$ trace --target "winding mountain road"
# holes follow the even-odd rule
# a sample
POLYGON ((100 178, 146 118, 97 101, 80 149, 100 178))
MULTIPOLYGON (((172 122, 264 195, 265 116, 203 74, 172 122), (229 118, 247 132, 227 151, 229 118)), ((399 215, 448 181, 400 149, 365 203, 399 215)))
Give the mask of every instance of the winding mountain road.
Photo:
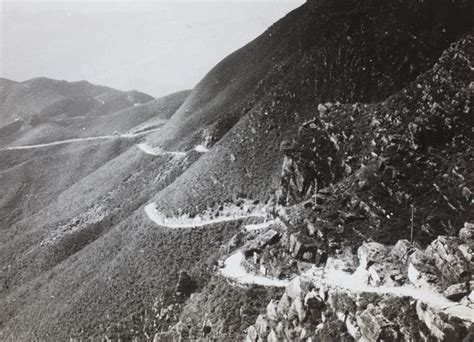
POLYGON ((266 214, 259 212, 253 212, 244 214, 237 212, 233 215, 219 217, 206 219, 199 217, 192 218, 184 217, 173 217, 171 218, 167 217, 158 211, 155 203, 150 203, 144 209, 149 219, 160 226, 172 229, 191 229, 219 223, 234 221, 250 218, 266 218, 266 214))
POLYGON ((290 280, 282 280, 271 278, 265 276, 252 274, 247 271, 243 266, 244 256, 240 250, 233 254, 224 261, 224 267, 219 271, 225 277, 233 280, 238 283, 243 284, 252 284, 264 286, 279 287, 285 287, 289 284, 290 280))
MULTIPOLYGON (((408 284, 399 287, 387 286, 374 287, 367 284, 368 272, 360 267, 353 274, 343 271, 344 267, 339 267, 343 261, 334 259, 333 262, 328 262, 325 267, 319 268, 314 267, 299 276, 310 280, 317 284, 340 289, 354 293, 370 293, 400 297, 409 297, 420 301, 437 310, 441 311, 450 316, 466 321, 474 322, 474 308, 449 300, 439 293, 426 289, 420 289, 408 284)), ((273 287, 287 287, 293 279, 276 279, 261 275, 253 274, 246 270, 243 265, 245 260, 242 250, 237 250, 224 261, 224 266, 218 271, 221 275, 239 284, 250 284, 273 287)), ((210 219, 181 217, 167 218, 157 210, 155 202, 145 206, 145 211, 150 220, 160 226, 174 229, 179 228, 196 228, 223 222, 233 221, 253 217, 267 218, 263 213, 255 212, 246 214, 238 213, 232 215, 210 219)), ((244 227, 247 232, 258 231, 279 222, 275 219, 256 224, 249 224, 244 227)))
POLYGON ((24 150, 42 148, 60 145, 75 143, 103 140, 108 140, 124 138, 125 139, 130 139, 141 136, 151 133, 156 132, 162 128, 157 128, 137 133, 127 133, 116 135, 108 135, 91 137, 81 138, 74 138, 63 140, 46 143, 40 144, 28 145, 7 147, 0 150, 1 151, 24 150))
POLYGON ((367 284, 368 272, 360 267, 353 273, 348 273, 340 269, 332 267, 326 267, 324 268, 313 268, 302 274, 302 278, 308 278, 318 284, 330 287, 336 287, 354 293, 371 293, 383 295, 390 295, 398 297, 409 297, 422 302, 433 308, 442 311, 448 315, 460 318, 465 321, 474 321, 474 308, 469 307, 460 303, 451 301, 439 293, 426 289, 415 288, 413 285, 406 284, 398 287, 390 286, 379 286, 375 287, 367 284))
POLYGON ((179 157, 184 157, 186 156, 186 152, 179 152, 165 151, 160 148, 152 147, 146 143, 142 143, 137 145, 138 148, 146 154, 154 156, 171 155, 179 157))

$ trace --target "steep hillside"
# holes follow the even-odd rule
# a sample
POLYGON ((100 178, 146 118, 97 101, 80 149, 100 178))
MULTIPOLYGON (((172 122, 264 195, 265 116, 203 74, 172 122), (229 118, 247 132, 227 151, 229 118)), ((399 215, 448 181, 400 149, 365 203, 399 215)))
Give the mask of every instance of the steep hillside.
MULTIPOLYGON (((326 258, 336 257, 335 265, 327 263, 326 268, 335 267, 340 259, 357 260, 353 254, 366 241, 374 241, 398 248, 412 239, 413 251, 431 244, 432 251, 438 241, 451 241, 457 247, 457 236, 467 236, 460 229, 474 221, 472 190, 474 186, 472 174, 473 163, 472 148, 473 143, 471 97, 472 63, 474 39, 472 31, 445 50, 434 66, 400 91, 379 102, 368 104, 355 103, 351 104, 330 103, 320 104, 312 119, 305 122, 294 137, 297 152, 293 157, 299 163, 314 164, 320 190, 317 198, 282 207, 279 217, 286 221, 287 230, 281 232, 276 242, 265 245, 265 234, 250 235, 247 239, 255 238, 257 246, 245 242, 242 230, 231 239, 227 247, 231 251, 240 245, 254 252, 246 259, 254 272, 291 279, 313 264, 324 265, 326 258), (305 249, 313 256, 306 257, 298 252, 305 249)), ((260 316, 249 328, 247 336, 252 339, 274 333, 273 340, 288 340, 300 334, 320 340, 357 340, 353 328, 371 341, 386 331, 379 324, 387 326, 387 330, 401 328, 405 337, 409 335, 418 342, 422 336, 445 337, 437 340, 470 340, 464 327, 442 323, 437 310, 433 311, 432 317, 425 320, 402 300, 382 296, 370 299, 372 310, 364 304, 352 312, 346 328, 346 321, 337 310, 351 310, 360 303, 350 298, 351 292, 335 292, 332 298, 314 311, 309 305, 292 307, 282 295, 273 296, 267 307, 260 310, 260 316), (412 318, 403 323, 403 317, 383 311, 391 304, 412 318), (437 336, 437 328, 425 327, 433 321, 434 326, 447 329, 437 336), (327 322, 320 322, 321 314, 325 309, 327 322), (363 312, 369 316, 362 319, 363 312)), ((241 338, 230 326, 244 323, 237 318, 246 304, 229 293, 224 300, 214 287, 226 287, 217 276, 195 298, 188 301, 171 335, 194 339, 200 338, 206 323, 218 329, 222 321, 227 323, 222 330, 211 330, 209 338, 241 338), (221 303, 227 310, 215 309, 215 302, 221 303), (199 319, 204 315, 211 323, 199 319)), ((466 279, 471 279, 474 269, 472 262, 467 266, 466 260, 472 260, 472 247, 457 261, 457 254, 448 249, 449 243, 440 244, 451 262, 449 266, 437 261, 440 272, 426 265, 436 252, 425 258, 418 267, 429 274, 419 282, 428 281, 429 286, 442 288, 441 293, 460 281, 451 271, 458 268, 468 269, 466 279)), ((373 283, 389 281, 394 262, 385 257, 375 262, 384 263, 371 270, 373 283)), ((399 255, 416 264, 417 253, 411 258, 399 255)), ((469 293, 469 289, 459 293, 461 297, 469 293)), ((294 171, 294 178, 305 176, 294 171)), ((343 283, 348 287, 356 278, 343 283)), ((287 294, 296 289, 288 286, 287 294)), ((427 285, 419 285, 425 292, 427 285)), ((473 246, 471 241, 464 246, 473 246)))
POLYGON ((162 206, 168 209, 179 208, 187 204, 192 208, 209 204, 209 198, 227 200, 240 195, 265 200, 274 191, 279 175, 278 165, 282 156, 277 150, 281 141, 295 137, 299 124, 315 116, 319 103, 330 102, 350 103, 379 101, 400 90, 424 71, 430 68, 452 41, 471 26, 469 15, 470 4, 460 2, 450 3, 446 1, 416 2, 407 1, 363 2, 343 1, 330 5, 308 3, 288 15, 253 42, 228 57, 212 70, 197 86, 184 104, 158 134, 149 137, 149 143, 171 149, 191 146, 209 137, 215 147, 163 194, 162 206), (192 189, 185 194, 177 189, 192 189))

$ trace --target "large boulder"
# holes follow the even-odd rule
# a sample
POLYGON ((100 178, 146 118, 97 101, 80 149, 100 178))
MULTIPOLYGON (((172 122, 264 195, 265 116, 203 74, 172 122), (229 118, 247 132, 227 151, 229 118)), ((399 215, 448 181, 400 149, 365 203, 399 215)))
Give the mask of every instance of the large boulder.
POLYGON ((368 273, 369 277, 368 281, 371 286, 379 286, 383 285, 390 286, 398 286, 404 282, 405 277, 399 268, 390 263, 386 263, 382 264, 375 264, 371 265, 368 269, 368 273))
POLYGON ((474 242, 474 223, 465 222, 464 227, 460 230, 459 234, 459 238, 464 242, 468 243, 470 242, 474 242))
POLYGON ((263 315, 259 315, 257 318, 255 325, 255 328, 260 338, 263 338, 267 337, 270 332, 270 326, 267 320, 263 315))
POLYGON ((305 295, 304 300, 304 305, 310 309, 317 309, 322 308, 326 305, 325 304, 322 298, 320 297, 320 293, 314 289, 313 289, 305 295))
POLYGON ((255 327, 251 325, 247 330, 247 339, 250 341, 255 342, 257 340, 258 336, 258 335, 257 331, 255 327))
POLYGON ((315 240, 307 236, 303 232, 300 232, 289 235, 289 243, 288 250, 291 255, 295 258, 303 260, 308 261, 318 262, 319 260, 318 248, 317 244, 315 240))
POLYGON ((416 312, 418 317, 426 326, 429 330, 433 336, 442 341, 457 341, 459 340, 456 335, 456 328, 441 317, 447 316, 440 312, 430 307, 420 301, 418 301, 416 305, 416 312))
POLYGON ((260 253, 266 246, 274 244, 279 241, 281 237, 280 233, 272 229, 270 229, 259 236, 246 244, 242 249, 244 254, 246 258, 252 257, 256 253, 260 253))
POLYGON ((429 258, 421 251, 416 251, 410 258, 409 262, 408 271, 408 278, 412 284, 419 288, 437 291, 439 279, 440 275, 438 270, 429 258))
POLYGON ((278 303, 277 310, 277 312, 280 318, 285 319, 287 316, 291 305, 291 301, 287 293, 285 292, 278 303))
POLYGON ((301 328, 298 326, 294 326, 294 325, 290 323, 285 326, 285 339, 283 340, 290 341, 298 341, 301 334, 301 328))
POLYGON ((279 342, 280 340, 278 336, 274 330, 272 329, 269 334, 267 338, 267 342, 279 342))
POLYGON ((290 320, 297 319, 300 321, 298 322, 303 322, 305 319, 307 315, 306 309, 304 306, 303 301, 302 299, 298 297, 293 302, 291 306, 288 315, 288 319, 290 320))
POLYGON ((470 291, 470 287, 468 282, 462 282, 464 283, 460 283, 449 286, 444 292, 444 296, 449 299, 454 301, 458 301, 460 300, 467 295, 470 291))
POLYGON ((291 280, 286 289, 286 292, 291 299, 294 299, 299 298, 303 299, 306 294, 309 290, 310 283, 308 282, 303 281, 301 277, 297 277, 292 280, 291 280))
POLYGON ((464 258, 469 262, 471 271, 474 269, 474 242, 470 242, 472 243, 466 243, 460 244, 457 248, 464 258))
POLYGON ((386 319, 378 308, 372 304, 369 304, 365 310, 358 315, 356 319, 362 335, 369 341, 398 341, 400 337, 399 334, 399 327, 386 319))
POLYGON ((345 319, 346 328, 349 335, 353 337, 355 341, 359 341, 362 337, 361 330, 357 322, 356 318, 351 315, 348 315, 345 319))
POLYGON ((275 334, 279 340, 279 341, 284 340, 285 332, 285 324, 284 326, 283 322, 279 322, 275 328, 275 334))
POLYGON ((382 244, 375 242, 369 242, 365 243, 358 248, 357 254, 359 261, 361 267, 367 269, 371 264, 376 263, 380 263, 385 262, 390 251, 390 248, 382 244))
POLYGON ((412 244, 407 240, 399 240, 392 249, 391 252, 392 256, 393 256, 403 262, 407 262, 409 258, 415 251, 413 244, 412 244))
POLYGON ((278 322, 279 321, 278 310, 278 303, 273 300, 272 299, 268 305, 267 304, 267 309, 266 311, 268 319, 269 319, 274 322, 278 322))
POLYGON ((257 240, 262 247, 273 244, 279 241, 280 237, 280 233, 272 229, 269 229, 269 230, 259 236, 257 240))
POLYGON ((453 283, 465 281, 469 279, 471 275, 469 264, 457 247, 460 245, 458 238, 453 237, 440 236, 429 245, 424 253, 433 260, 437 268, 441 273, 445 279, 453 283))

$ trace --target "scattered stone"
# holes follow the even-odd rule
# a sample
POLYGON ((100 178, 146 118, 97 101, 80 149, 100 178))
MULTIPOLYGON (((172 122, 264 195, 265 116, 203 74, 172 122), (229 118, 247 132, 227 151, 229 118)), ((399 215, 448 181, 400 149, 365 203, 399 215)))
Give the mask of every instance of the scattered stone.
POLYGON ((310 222, 308 222, 307 225, 308 235, 312 237, 312 236, 316 235, 316 234, 318 230, 315 224, 314 224, 310 222))
POLYGON ((280 341, 275 331, 273 330, 271 330, 267 338, 267 342, 278 342, 280 341))
POLYGON ((245 234, 242 232, 238 232, 237 234, 233 236, 227 245, 227 253, 230 253, 237 248, 242 245, 245 234))
POLYGON ((304 306, 303 301, 301 298, 296 298, 293 302, 290 308, 288 315, 288 319, 293 320, 291 319, 296 319, 295 318, 299 320, 299 322, 303 322, 306 317, 306 310, 304 306))
POLYGON ((285 336, 287 340, 292 341, 297 341, 300 334, 300 333, 299 329, 297 329, 291 324, 290 326, 290 324, 285 327, 285 336))
POLYGON ((325 105, 321 103, 322 104, 319 104, 317 108, 318 110, 321 114, 325 114, 328 108, 325 106, 327 105, 325 105))
POLYGON ((297 277, 291 281, 287 287, 286 292, 289 298, 294 299, 299 298, 303 298, 304 292, 304 287, 306 287, 303 283, 300 277, 297 277))
POLYGON ((251 325, 247 330, 247 336, 250 340, 251 341, 255 342, 257 340, 258 336, 258 335, 257 331, 255 327, 251 325))
POLYGON ((162 332, 160 333, 156 333, 154 336, 153 342, 163 342, 170 341, 168 342, 176 341, 180 340, 180 338, 176 332, 162 332))
POLYGON ((438 282, 439 278, 439 272, 437 269, 426 256, 423 252, 419 251, 415 251, 410 258, 409 262, 408 271, 408 278, 412 284, 419 288, 422 288, 430 291, 434 290, 435 292, 437 289, 436 283, 438 282))
POLYGON ((407 240, 399 240, 392 249, 391 254, 395 257, 403 262, 406 262, 409 258, 411 254, 415 251, 415 249, 411 243, 407 240))
POLYGON ((467 243, 469 242, 473 242, 474 240, 474 223, 465 222, 464 227, 460 230, 459 234, 459 238, 463 241, 467 243))
POLYGON ((375 242, 368 242, 370 243, 365 243, 358 248, 357 255, 359 259, 360 266, 366 269, 373 263, 378 262, 383 262, 386 258, 390 251, 388 247, 382 244, 375 242))
POLYGON ((300 335, 298 340, 301 341, 305 341, 309 338, 310 332, 305 328, 304 327, 301 331, 300 335))
POLYGON ((258 240, 260 244, 262 247, 276 243, 280 238, 280 233, 272 229, 270 229, 263 234, 259 236, 258 240))
POLYGON ((452 337, 452 333, 455 329, 450 324, 443 321, 438 312, 436 312, 425 304, 420 301, 418 301, 416 305, 416 312, 419 319, 424 323, 431 333, 433 335, 437 338, 442 341, 455 341, 455 339, 449 339, 452 337))
POLYGON ((269 304, 267 306, 267 317, 272 321, 277 322, 279 321, 278 312, 278 304, 273 300, 271 300, 269 304))
POLYGON ((444 296, 449 299, 454 301, 458 301, 460 300, 469 293, 470 288, 469 287, 469 283, 465 282, 466 283, 460 283, 449 286, 444 292, 444 296))
POLYGON ((284 339, 285 333, 285 327, 283 323, 281 322, 279 322, 276 327, 275 329, 275 333, 278 339, 280 340, 284 339))
POLYGON ((304 304, 307 308, 312 309, 317 309, 321 308, 325 306, 323 299, 321 299, 320 294, 314 289, 309 292, 306 295, 304 299, 304 304))
POLYGON ((294 258, 301 259, 307 261, 313 261, 317 262, 318 252, 317 254, 318 248, 316 242, 301 232, 300 232, 289 235, 289 243, 288 250, 294 258))
POLYGON ((461 252, 457 248, 459 244, 457 238, 444 236, 440 236, 429 245, 424 253, 433 260, 437 268, 446 279, 455 282, 460 282, 469 278, 471 273, 466 259, 462 256, 461 252))
POLYGON ((392 323, 385 318, 380 311, 373 304, 369 304, 366 310, 359 314, 356 319, 361 332, 364 337, 370 341, 397 341, 399 338, 398 334, 399 328, 397 325, 392 323))
POLYGON ((462 244, 458 246, 458 249, 466 260, 471 263, 471 269, 474 269, 474 243, 470 244, 465 243, 467 244, 462 244))
POLYGON ((267 337, 270 331, 270 327, 267 321, 263 315, 259 315, 257 318, 255 325, 255 328, 260 338, 264 338, 267 337))
POLYGON ((291 302, 289 297, 287 293, 285 292, 282 296, 279 302, 278 301, 277 312, 278 314, 281 319, 285 319, 287 317, 289 309, 291 305, 291 302))
POLYGON ((353 316, 349 315, 350 316, 347 316, 345 320, 347 332, 355 339, 353 340, 359 341, 361 338, 362 337, 360 328, 358 325, 356 320, 353 316))

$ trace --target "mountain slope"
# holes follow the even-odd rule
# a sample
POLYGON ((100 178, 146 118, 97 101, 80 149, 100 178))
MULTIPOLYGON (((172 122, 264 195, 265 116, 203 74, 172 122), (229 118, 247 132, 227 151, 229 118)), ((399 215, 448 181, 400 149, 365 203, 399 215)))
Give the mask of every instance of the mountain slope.
POLYGON ((295 137, 299 124, 314 117, 319 103, 328 101, 346 103, 379 101, 396 92, 433 65, 444 49, 460 34, 470 27, 468 4, 441 1, 425 2, 391 1, 380 3, 371 1, 363 2, 343 1, 329 5, 308 3, 291 13, 254 41, 225 59, 201 81, 183 105, 158 134, 148 137, 150 144, 171 148, 190 147, 210 135, 216 147, 189 170, 189 177, 183 176, 163 195, 162 207, 178 209, 188 202, 191 208, 207 204, 207 197, 216 198, 215 190, 225 192, 217 198, 221 201, 240 195, 266 199, 278 181, 279 172, 276 167, 281 161, 281 154, 277 152, 281 141, 295 137), (192 187, 191 194, 175 190, 192 187), (213 178, 221 182, 216 188, 213 178))
MULTIPOLYGON (((294 140, 312 152, 311 159, 317 162, 320 183, 329 199, 314 209, 325 224, 319 229, 333 239, 333 246, 355 248, 362 238, 392 242, 407 235, 410 218, 409 204, 417 206, 416 227, 429 223, 426 232, 416 231, 416 240, 424 244, 441 232, 444 224, 457 230, 463 220, 473 220, 461 187, 473 188, 469 165, 472 141, 472 116, 469 105, 472 47, 471 3, 444 1, 367 1, 312 1, 291 13, 250 44, 228 57, 206 76, 161 130, 146 138, 149 144, 182 154, 145 154, 135 146, 142 138, 122 143, 112 141, 95 148, 109 156, 66 186, 50 202, 27 215, 19 212, 11 225, 3 226, 0 247, 1 287, 0 337, 5 340, 42 340, 91 339, 152 340, 155 333, 176 334, 175 323, 193 321, 194 339, 243 339, 247 327, 266 306, 269 297, 279 292, 268 288, 235 288, 232 282, 218 275, 218 259, 232 252, 242 231, 242 219, 191 229, 169 229, 153 224, 143 209, 151 202, 156 202, 159 210, 192 215, 214 207, 213 215, 221 215, 224 201, 242 206, 242 197, 265 202, 279 188, 282 155, 278 149, 282 140, 294 140), (183 270, 193 279, 195 297, 176 293, 183 270), (317 118, 310 133, 301 132, 302 123, 317 118), (207 144, 211 151, 203 154, 193 150, 197 144, 207 144), (436 202, 428 203, 423 194, 433 196, 436 202), (402 192, 402 203, 397 203, 397 192, 402 192), (394 135, 393 146, 388 143, 388 135, 394 135), (457 209, 454 213, 445 198, 457 209)), ((15 183, 4 202, 16 207, 27 202, 17 197, 23 187, 22 163, 14 163, 6 169, 3 184, 15 183)), ((281 210, 295 213, 295 222, 302 219, 300 212, 314 211, 305 202, 281 210)), ((56 148, 44 154, 48 165, 58 158, 56 148)), ((17 150, 3 155, 29 163, 27 155, 19 158, 17 150)), ((80 156, 92 153, 77 147, 80 156)), ((290 258, 289 268, 300 265, 290 258)), ((70 148, 64 155, 74 155, 70 148)))

